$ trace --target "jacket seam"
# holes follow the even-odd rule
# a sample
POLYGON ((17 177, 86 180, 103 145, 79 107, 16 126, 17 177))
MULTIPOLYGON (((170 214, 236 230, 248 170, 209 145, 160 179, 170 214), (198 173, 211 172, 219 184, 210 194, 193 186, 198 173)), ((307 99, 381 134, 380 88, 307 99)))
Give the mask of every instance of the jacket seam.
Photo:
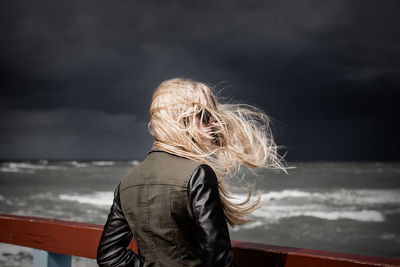
MULTIPOLYGON (((151 187, 147 186, 147 197, 146 201, 147 207, 147 225, 150 229, 150 214, 149 197, 149 192, 150 188, 151 187)), ((150 235, 150 237, 153 241, 154 257, 155 262, 158 262, 157 251, 157 245, 156 240, 153 234, 152 235, 152 231, 149 231, 150 235)))
POLYGON ((118 190, 119 190, 118 194, 120 201, 120 208, 122 212, 124 215, 126 221, 131 230, 132 234, 132 236, 135 240, 137 244, 138 253, 141 257, 140 252, 140 248, 144 242, 141 237, 140 239, 139 236, 135 226, 129 223, 128 218, 128 217, 125 213, 122 205, 121 192, 120 186, 121 182, 120 182, 118 190))
POLYGON ((175 224, 172 217, 172 193, 171 195, 172 189, 172 185, 170 185, 169 192, 169 212, 170 226, 173 233, 174 240, 178 250, 178 257, 183 267, 183 265, 182 248, 178 242, 177 236, 176 233, 176 229, 175 224))

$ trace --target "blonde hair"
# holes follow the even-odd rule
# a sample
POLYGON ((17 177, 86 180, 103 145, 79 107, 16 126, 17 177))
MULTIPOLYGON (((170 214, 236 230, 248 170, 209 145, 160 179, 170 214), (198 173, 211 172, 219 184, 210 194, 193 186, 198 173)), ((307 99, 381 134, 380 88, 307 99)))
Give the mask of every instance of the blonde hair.
POLYGON ((283 159, 277 152, 277 147, 272 137, 269 118, 260 110, 250 105, 226 103, 219 103, 210 88, 202 83, 180 78, 163 81, 158 87, 153 94, 150 110, 150 124, 154 140, 153 149, 157 149, 210 165, 216 173, 219 183, 219 191, 224 210, 225 218, 231 226, 244 224, 250 220, 246 217, 252 212, 259 207, 260 193, 254 201, 250 201, 252 192, 249 188, 247 199, 240 203, 233 203, 231 193, 227 190, 224 179, 228 174, 232 175, 236 174, 242 163, 249 168, 260 167, 281 169, 286 172, 283 159), (206 122, 206 125, 199 125, 199 121, 206 122))

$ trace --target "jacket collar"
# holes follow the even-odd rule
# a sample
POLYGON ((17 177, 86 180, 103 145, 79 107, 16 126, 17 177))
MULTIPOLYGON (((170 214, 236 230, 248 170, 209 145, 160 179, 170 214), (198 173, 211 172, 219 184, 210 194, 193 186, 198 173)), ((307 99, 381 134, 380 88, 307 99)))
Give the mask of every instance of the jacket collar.
POLYGON ((152 149, 146 154, 148 155, 154 152, 160 152, 169 154, 177 157, 183 158, 187 159, 186 158, 172 153, 170 152, 165 151, 160 149, 152 149))
POLYGON ((158 149, 152 149, 146 154, 149 155, 150 153, 157 152, 161 152, 168 153, 168 152, 158 149))

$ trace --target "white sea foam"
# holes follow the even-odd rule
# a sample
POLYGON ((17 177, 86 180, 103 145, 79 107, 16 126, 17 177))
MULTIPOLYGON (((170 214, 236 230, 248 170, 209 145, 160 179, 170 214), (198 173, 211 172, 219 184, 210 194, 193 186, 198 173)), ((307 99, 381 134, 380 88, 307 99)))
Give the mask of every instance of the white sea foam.
POLYGON ((382 233, 380 237, 380 239, 387 241, 392 241, 398 243, 400 243, 400 236, 396 234, 392 233, 382 233))
POLYGON ((280 220, 290 218, 304 216, 313 217, 325 220, 337 220, 346 219, 364 222, 384 222, 385 218, 384 214, 376 210, 362 209, 355 209, 347 207, 337 208, 331 207, 327 207, 323 205, 279 205, 281 206, 267 204, 254 212, 254 216, 259 219, 262 219, 266 223, 278 223, 280 220))
POLYGON ((284 191, 272 192, 266 193, 262 195, 262 200, 271 200, 275 199, 292 198, 309 197, 311 193, 302 191, 294 190, 282 190, 284 191))
MULTIPOLYGON (((337 189, 332 191, 322 192, 313 192, 298 190, 287 190, 267 192, 262 195, 261 199, 262 207, 253 213, 255 219, 252 223, 247 224, 245 228, 254 228, 263 225, 278 223, 283 219, 305 216, 326 220, 342 220, 344 219, 362 222, 384 222, 386 218, 384 212, 379 211, 381 205, 400 205, 400 190, 384 190, 362 189, 337 189)), ((235 202, 240 202, 246 199, 246 195, 242 194, 233 194, 235 202)), ((400 213, 400 210, 392 209, 391 212, 400 213)))
POLYGON ((316 200, 323 201, 330 201, 337 205, 345 205, 349 204, 364 205, 389 204, 400 204, 400 190, 385 190, 363 189, 353 190, 345 189, 341 189, 336 191, 324 193, 311 193, 309 197, 316 200))
POLYGON ((263 224, 265 223, 261 220, 254 220, 256 221, 252 221, 243 225, 242 227, 241 225, 241 229, 251 229, 261 226, 265 225, 263 224))
POLYGON ((13 167, 0 167, 0 172, 13 173, 21 173, 19 172, 28 173, 34 173, 34 171, 32 170, 25 170, 13 167))
MULTIPOLYGON (((387 204, 400 204, 400 190, 385 190, 363 189, 357 189, 353 190, 349 189, 340 189, 322 193, 320 192, 310 192, 298 190, 291 190, 273 191, 262 194, 261 201, 267 203, 272 201, 287 200, 306 202, 328 202, 337 205, 364 205, 387 204)), ((237 203, 246 199, 246 195, 234 194, 234 198, 237 203)))
POLYGON ((14 245, 13 245, 6 243, 0 243, 0 265, 3 266, 32 266, 33 264, 33 255, 34 249, 32 248, 14 245))
POLYGON ((69 161, 66 163, 75 167, 82 168, 88 167, 89 165, 89 164, 81 162, 75 161, 69 161))
POLYGON ((29 200, 47 200, 54 201, 58 200, 58 195, 52 192, 39 192, 41 193, 34 194, 30 196, 29 195, 29 200))
MULTIPOLYGON (((33 266, 34 249, 29 247, 14 245, 6 243, 0 243, 0 266, 33 266)), ((98 266, 95 259, 91 259, 87 258, 72 256, 71 262, 71 266, 80 267, 91 267, 98 266)))
POLYGON ((107 206, 111 206, 114 197, 113 192, 109 191, 96 191, 96 192, 88 194, 60 194, 59 197, 62 200, 71 201, 75 201, 84 204, 89 204, 102 207, 107 206))
POLYGON ((98 166, 111 166, 115 165, 115 162, 113 161, 93 161, 92 164, 98 166))
POLYGON ((25 173, 33 173, 38 170, 56 170, 60 169, 60 166, 50 165, 48 165, 48 162, 44 162, 40 161, 38 163, 20 162, 7 162, 2 164, 2 167, 0 167, 0 172, 7 172, 20 173, 18 172, 25 173))
POLYGON ((305 216, 315 217, 320 219, 331 220, 347 219, 364 222, 382 222, 386 220, 383 214, 377 211, 373 210, 362 210, 360 211, 332 211, 328 212, 320 211, 296 211, 289 213, 290 217, 305 216))

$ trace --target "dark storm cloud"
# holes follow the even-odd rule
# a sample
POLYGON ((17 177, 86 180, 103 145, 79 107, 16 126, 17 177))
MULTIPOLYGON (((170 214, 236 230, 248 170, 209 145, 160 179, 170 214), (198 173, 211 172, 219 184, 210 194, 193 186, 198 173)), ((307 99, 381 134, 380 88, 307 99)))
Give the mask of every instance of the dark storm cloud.
MULTIPOLYGON (((90 153, 96 146, 85 132, 67 123, 66 113, 80 123, 91 123, 111 149, 113 140, 124 133, 103 131, 107 123, 121 120, 120 116, 135 117, 139 124, 146 125, 152 91, 162 80, 178 76, 191 78, 213 84, 224 81, 217 89, 225 88, 221 94, 255 104, 277 119, 277 140, 289 148, 289 159, 370 159, 391 160, 398 159, 394 148, 399 144, 393 133, 397 131, 395 113, 396 101, 399 97, 400 73, 400 31, 397 25, 398 1, 354 1, 228 1, 198 2, 176 1, 120 1, 116 2, 96 1, 10 1, 1 3, 1 93, 0 105, 2 120, 12 125, 19 125, 29 117, 32 125, 37 119, 31 114, 45 114, 51 126, 39 134, 16 127, 3 126, 1 157, 23 157, 31 153, 32 146, 25 146, 33 135, 45 143, 48 139, 63 140, 69 136, 79 139, 77 148, 59 146, 63 153, 54 152, 54 146, 43 146, 37 155, 57 157, 73 156, 80 157, 96 157, 99 153, 90 153), (103 119, 106 114, 114 119, 89 121, 93 112, 103 119), (59 129, 56 134, 50 129, 59 129)), ((119 145, 115 145, 123 157, 129 157, 129 151, 120 146, 136 146, 140 154, 149 147, 138 141, 121 138, 119 145)), ((138 140, 151 138, 143 128, 137 129, 126 119, 127 126, 120 132, 133 131, 138 140)))
POLYGON ((17 111, 3 113, 0 128, 0 150, 11 159, 16 158, 42 158, 45 154, 47 159, 143 159, 145 154, 152 143, 151 135, 144 135, 147 128, 147 122, 140 121, 136 116, 124 114, 108 114, 100 111, 88 110, 58 110, 56 111, 33 111, 29 112, 17 111))

